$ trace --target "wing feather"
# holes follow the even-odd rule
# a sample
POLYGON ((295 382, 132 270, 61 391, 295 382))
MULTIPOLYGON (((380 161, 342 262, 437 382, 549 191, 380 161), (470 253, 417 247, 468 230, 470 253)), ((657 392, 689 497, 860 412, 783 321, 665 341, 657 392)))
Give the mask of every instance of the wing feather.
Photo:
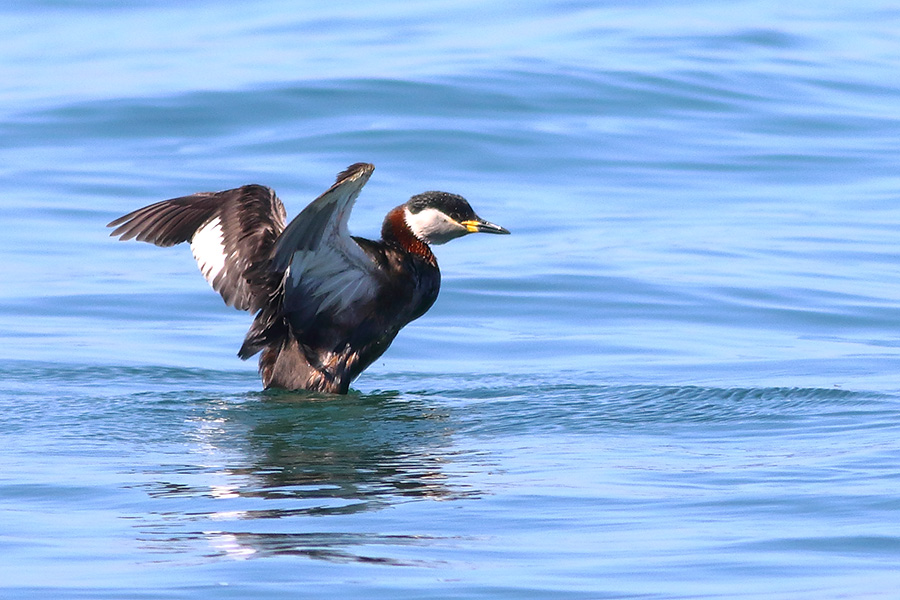
POLYGON ((242 310, 259 310, 275 293, 272 288, 280 283, 280 277, 269 273, 269 259, 277 238, 284 230, 286 218, 284 206, 272 190, 264 186, 250 185, 220 192, 205 192, 155 203, 132 212, 111 222, 108 226, 117 228, 110 234, 124 240, 134 239, 162 246, 170 246, 189 241, 193 254, 204 277, 229 305, 242 310))
POLYGON ((380 281, 376 263, 349 234, 348 223, 354 202, 375 168, 370 164, 356 163, 338 175, 335 184, 303 210, 286 228, 276 244, 273 255, 273 269, 286 272, 284 310, 291 314, 291 323, 301 331, 319 315, 327 311, 334 321, 339 321, 343 310, 372 300, 379 288, 380 281))

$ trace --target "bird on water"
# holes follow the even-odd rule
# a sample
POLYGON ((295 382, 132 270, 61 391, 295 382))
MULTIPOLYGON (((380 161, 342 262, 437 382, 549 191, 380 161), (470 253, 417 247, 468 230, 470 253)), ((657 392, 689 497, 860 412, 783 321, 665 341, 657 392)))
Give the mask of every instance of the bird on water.
POLYGON ((203 276, 230 306, 256 314, 237 356, 245 360, 260 352, 259 371, 265 388, 299 389, 346 394, 352 381, 385 352, 402 327, 424 314, 436 300, 440 286, 440 270, 430 247, 472 233, 509 234, 504 228, 479 218, 463 196, 430 190, 387 212, 379 241, 349 235, 348 221, 355 200, 375 168, 369 163, 355 163, 339 174, 334 184, 287 225, 285 207, 272 189, 256 184, 219 192, 204 192, 159 202, 134 211, 108 223, 121 240, 135 239, 166 247, 188 241, 203 276))

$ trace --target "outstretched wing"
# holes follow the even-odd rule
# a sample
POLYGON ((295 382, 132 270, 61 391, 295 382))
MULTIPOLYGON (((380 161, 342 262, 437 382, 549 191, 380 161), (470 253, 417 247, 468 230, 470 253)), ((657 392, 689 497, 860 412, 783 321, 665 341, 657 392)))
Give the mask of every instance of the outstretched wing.
POLYGON ((327 311, 337 323, 348 308, 368 301, 376 296, 379 280, 375 262, 349 234, 348 222, 354 202, 375 168, 372 164, 356 163, 339 174, 334 185, 303 210, 286 228, 275 245, 272 263, 274 271, 285 271, 284 309, 295 328, 302 332, 319 315, 327 311))
POLYGON ((111 222, 108 226, 117 228, 110 234, 124 240, 133 238, 161 246, 169 246, 190 241, 192 252, 204 277, 229 305, 241 310, 258 310, 267 302, 280 279, 269 275, 268 260, 276 240, 285 228, 286 214, 282 203, 269 187, 249 185, 226 191, 201 193, 159 202, 134 211, 111 222))

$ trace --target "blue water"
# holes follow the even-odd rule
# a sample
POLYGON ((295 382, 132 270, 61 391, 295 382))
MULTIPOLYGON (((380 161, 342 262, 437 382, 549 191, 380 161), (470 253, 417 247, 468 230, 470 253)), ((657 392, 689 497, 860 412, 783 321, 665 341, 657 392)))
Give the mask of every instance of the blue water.
POLYGON ((374 3, 30 1, 0 7, 0 597, 5 599, 348 598, 896 598, 900 587, 900 110, 900 10, 882 2, 564 2, 489 3, 449 0, 374 3), (439 188, 467 196, 481 216, 511 229, 511 237, 473 236, 436 249, 445 279, 440 298, 343 397, 261 392, 254 365, 234 356, 251 318, 225 306, 200 277, 188 250, 112 241, 103 225, 123 213, 163 198, 257 182, 275 187, 293 216, 351 162, 377 165, 350 222, 354 234, 376 236, 384 213, 416 192, 439 188))

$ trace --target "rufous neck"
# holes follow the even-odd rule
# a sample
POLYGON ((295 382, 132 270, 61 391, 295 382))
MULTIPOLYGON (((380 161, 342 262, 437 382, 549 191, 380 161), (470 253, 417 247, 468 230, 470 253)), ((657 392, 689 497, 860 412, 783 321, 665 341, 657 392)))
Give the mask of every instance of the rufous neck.
POLYGON ((389 212, 385 218, 382 229, 382 237, 384 241, 396 243, 409 253, 417 256, 436 266, 436 259, 429 246, 413 234, 406 221, 405 214, 405 205, 400 205, 389 212))

